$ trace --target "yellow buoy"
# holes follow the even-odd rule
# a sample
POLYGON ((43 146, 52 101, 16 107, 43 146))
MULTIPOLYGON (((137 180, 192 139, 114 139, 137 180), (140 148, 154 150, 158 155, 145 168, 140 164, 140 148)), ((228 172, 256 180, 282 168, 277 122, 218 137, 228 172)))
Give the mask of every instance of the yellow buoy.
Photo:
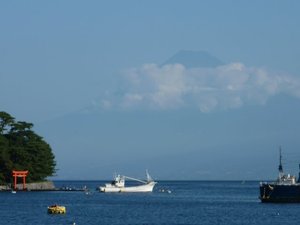
POLYGON ((48 209, 48 213, 51 214, 65 214, 66 212, 66 208, 65 206, 53 205, 51 206, 49 206, 48 209))

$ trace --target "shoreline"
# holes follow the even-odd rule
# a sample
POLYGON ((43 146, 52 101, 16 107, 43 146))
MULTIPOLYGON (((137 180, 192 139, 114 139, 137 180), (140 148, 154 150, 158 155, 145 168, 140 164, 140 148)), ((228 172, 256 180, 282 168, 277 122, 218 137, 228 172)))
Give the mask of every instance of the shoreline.
MULTIPOLYGON (((55 187, 54 182, 52 181, 45 181, 41 182, 27 183, 25 189, 23 189, 23 184, 17 184, 17 189, 14 191, 23 192, 32 192, 32 191, 37 192, 48 191, 46 192, 57 191, 71 192, 80 191, 85 191, 88 189, 85 187, 79 188, 75 187, 71 187, 65 186, 59 188, 55 187)), ((13 191, 12 185, 10 184, 6 184, 8 185, 0 185, 0 192, 9 192, 13 191)))

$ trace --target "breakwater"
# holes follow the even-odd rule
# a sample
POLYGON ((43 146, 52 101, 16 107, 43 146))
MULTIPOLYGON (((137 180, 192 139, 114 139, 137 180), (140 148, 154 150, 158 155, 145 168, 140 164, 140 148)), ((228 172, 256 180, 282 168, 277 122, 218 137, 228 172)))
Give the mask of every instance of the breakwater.
MULTIPOLYGON (((81 187, 76 187, 72 185, 64 185, 57 187, 55 186, 53 181, 44 181, 42 182, 27 183, 26 185, 26 189, 24 190, 23 189, 23 184, 17 184, 17 191, 86 191, 85 192, 89 191, 86 185, 80 186, 81 187)), ((8 185, 0 185, 0 191, 12 191, 12 185, 10 184, 6 184, 8 185)))
MULTIPOLYGON (((41 191, 56 190, 54 183, 51 181, 42 181, 44 182, 27 183, 26 186, 26 190, 29 191, 41 191)), ((9 185, 1 185, 0 187, 0 191, 8 191, 12 190, 12 185, 8 184, 9 185)), ((23 188, 23 184, 17 184, 17 190, 22 190, 23 188)))

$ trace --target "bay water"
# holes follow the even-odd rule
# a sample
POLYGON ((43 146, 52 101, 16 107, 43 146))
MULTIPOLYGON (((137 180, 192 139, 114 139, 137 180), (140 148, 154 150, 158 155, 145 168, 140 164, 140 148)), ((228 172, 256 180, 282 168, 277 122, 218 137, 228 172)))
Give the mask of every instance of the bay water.
POLYGON ((233 225, 237 224, 278 225, 287 224, 291 225, 300 223, 300 204, 281 204, 261 203, 259 199, 259 181, 253 181, 159 181, 152 193, 100 193, 95 189, 106 182, 104 181, 54 181, 57 187, 81 188, 87 186, 90 192, 64 191, 40 192, 24 192, 20 191, 15 194, 8 192, 0 192, 0 224, 25 225, 49 225, 75 225, 164 225, 211 225, 224 224, 233 225), (47 207, 54 204, 65 205, 68 213, 61 215, 52 215, 47 213, 47 207))

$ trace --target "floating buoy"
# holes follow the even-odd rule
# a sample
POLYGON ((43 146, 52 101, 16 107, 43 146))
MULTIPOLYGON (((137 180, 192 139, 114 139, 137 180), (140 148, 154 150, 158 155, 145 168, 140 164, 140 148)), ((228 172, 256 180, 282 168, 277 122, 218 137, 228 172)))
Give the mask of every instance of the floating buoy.
POLYGON ((48 209, 48 213, 51 214, 65 214, 66 212, 66 208, 65 206, 53 205, 51 206, 49 206, 48 209))

